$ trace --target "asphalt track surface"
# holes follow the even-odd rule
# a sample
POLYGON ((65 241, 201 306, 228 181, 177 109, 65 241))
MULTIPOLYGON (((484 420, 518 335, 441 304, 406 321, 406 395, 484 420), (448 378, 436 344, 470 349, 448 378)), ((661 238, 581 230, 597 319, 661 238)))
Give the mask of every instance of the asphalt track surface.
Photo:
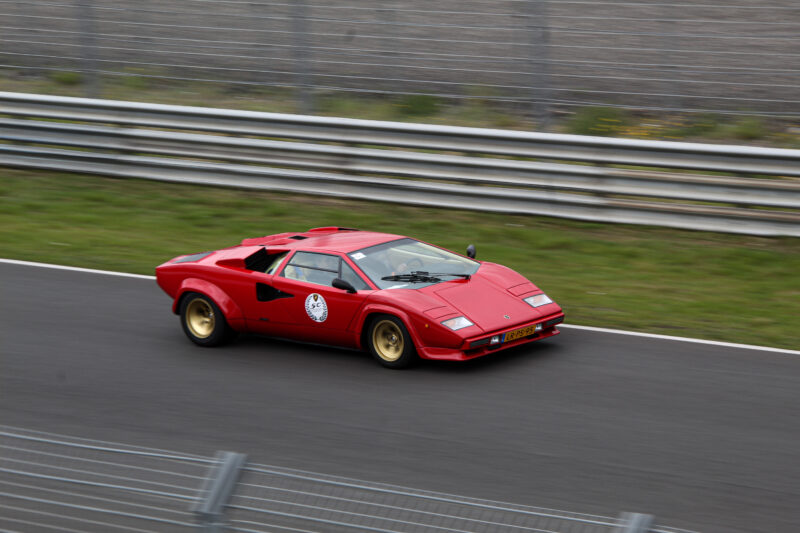
POLYGON ((800 532, 800 358, 796 355, 577 330, 531 345, 464 364, 425 363, 407 371, 386 371, 362 353, 247 336, 220 350, 195 347, 183 335, 168 299, 152 281, 0 263, 0 424, 205 455, 220 449, 247 453, 252 461, 457 494, 611 516, 623 511, 653 513, 661 524, 709 532, 800 532))

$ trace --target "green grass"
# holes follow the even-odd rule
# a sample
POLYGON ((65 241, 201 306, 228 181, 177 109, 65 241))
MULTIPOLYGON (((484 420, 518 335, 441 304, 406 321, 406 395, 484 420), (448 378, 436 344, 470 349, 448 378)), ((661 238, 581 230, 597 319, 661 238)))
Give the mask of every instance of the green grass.
POLYGON ((83 77, 81 73, 68 71, 57 71, 50 73, 49 77, 54 83, 67 86, 77 86, 83 82, 83 77))
POLYGON ((754 237, 634 226, 597 224, 527 216, 510 216, 294 195, 39 172, 4 170, 0 182, 0 257, 151 274, 155 266, 176 255, 236 245, 242 238, 329 225, 338 225, 406 234, 462 252, 470 242, 477 246, 479 259, 506 264, 532 279, 563 306, 571 323, 800 349, 800 239, 754 237))
POLYGON ((604 136, 620 136, 623 132, 626 126, 631 123, 630 113, 626 110, 612 107, 590 106, 577 110, 567 123, 566 127, 568 133, 581 135, 604 136))
MULTIPOLYGON (((763 139, 769 135, 770 128, 764 119, 755 116, 733 117, 728 117, 712 114, 699 114, 692 117, 671 121, 663 132, 666 137, 677 139, 690 139, 694 138, 725 141, 725 140, 744 141, 751 141, 763 139)), ((779 139, 774 138, 775 143, 780 144, 779 139)))

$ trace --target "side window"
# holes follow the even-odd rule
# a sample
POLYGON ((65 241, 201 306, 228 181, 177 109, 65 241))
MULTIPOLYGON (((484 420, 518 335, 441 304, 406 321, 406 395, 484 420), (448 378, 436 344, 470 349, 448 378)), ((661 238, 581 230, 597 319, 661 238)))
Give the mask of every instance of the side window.
POLYGON ((284 252, 269 256, 271 263, 267 267, 265 271, 266 274, 275 274, 285 258, 288 254, 288 252, 284 252))
POLYGON ((348 282, 357 290, 369 290, 370 288, 368 284, 346 263, 342 261, 341 275, 341 279, 342 279, 348 282))
POLYGON ((282 275, 287 278, 322 285, 331 286, 332 281, 338 276, 341 259, 337 256, 325 254, 306 252, 297 252, 292 257, 287 265, 284 269, 282 275))

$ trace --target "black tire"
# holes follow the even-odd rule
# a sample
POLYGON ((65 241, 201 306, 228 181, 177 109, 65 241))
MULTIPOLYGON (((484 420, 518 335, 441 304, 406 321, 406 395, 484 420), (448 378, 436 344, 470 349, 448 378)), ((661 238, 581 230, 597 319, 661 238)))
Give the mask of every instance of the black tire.
POLYGON ((395 316, 382 314, 374 317, 370 322, 366 338, 366 343, 371 354, 380 364, 388 368, 396 369, 405 368, 416 362, 418 357, 412 340, 403 322, 395 316))
POLYGON ((180 316, 182 329, 188 338, 197 345, 208 347, 221 345, 231 340, 236 336, 236 332, 229 326, 222 312, 212 299, 202 294, 192 292, 184 295, 180 305, 180 316))

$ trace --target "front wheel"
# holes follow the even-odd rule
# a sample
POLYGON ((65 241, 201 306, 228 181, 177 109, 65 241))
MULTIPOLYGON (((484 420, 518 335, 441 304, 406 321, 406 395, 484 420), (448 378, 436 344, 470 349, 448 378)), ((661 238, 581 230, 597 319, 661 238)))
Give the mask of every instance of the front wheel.
POLYGON ((195 293, 187 293, 181 301, 180 313, 182 328, 187 337, 193 342, 202 346, 216 346, 224 343, 229 340, 235 335, 235 331, 230 328, 222 312, 212 300, 203 294, 195 293))
POLYGON ((379 315, 372 320, 368 333, 367 340, 370 353, 385 367, 397 369, 407 367, 417 359, 416 351, 407 329, 399 318, 389 315, 379 315))

